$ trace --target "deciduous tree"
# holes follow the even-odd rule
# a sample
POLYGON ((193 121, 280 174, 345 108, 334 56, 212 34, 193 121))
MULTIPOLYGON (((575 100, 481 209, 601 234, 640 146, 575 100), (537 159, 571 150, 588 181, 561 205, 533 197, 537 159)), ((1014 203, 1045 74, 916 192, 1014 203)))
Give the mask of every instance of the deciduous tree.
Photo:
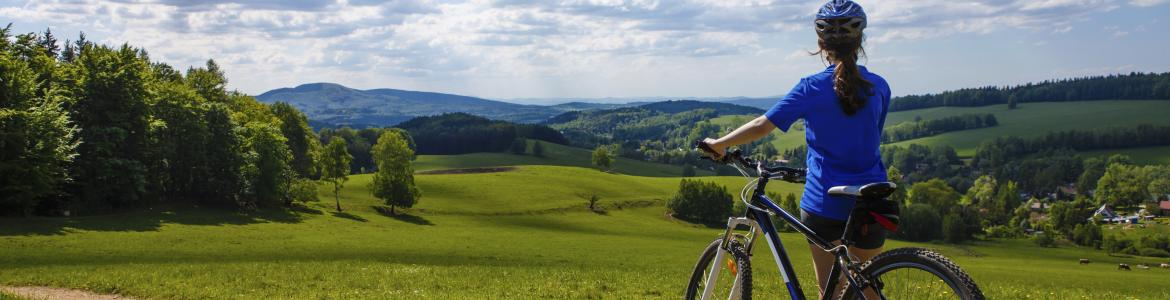
POLYGON ((322 179, 331 183, 334 187, 334 191, 336 204, 336 209, 340 212, 342 211, 339 198, 339 194, 350 173, 350 163, 353 157, 347 150, 344 138, 334 136, 325 149, 321 164, 322 179))
POLYGON ((415 184, 413 175, 414 171, 410 161, 414 154, 400 134, 390 133, 384 133, 378 139, 372 150, 372 156, 378 168, 369 187, 374 196, 383 200, 391 209, 391 214, 395 214, 395 207, 409 208, 413 206, 421 196, 421 193, 415 184))
POLYGON ((605 169, 609 169, 611 165, 613 158, 607 147, 603 146, 599 146, 593 151, 592 156, 592 163, 600 168, 605 169))

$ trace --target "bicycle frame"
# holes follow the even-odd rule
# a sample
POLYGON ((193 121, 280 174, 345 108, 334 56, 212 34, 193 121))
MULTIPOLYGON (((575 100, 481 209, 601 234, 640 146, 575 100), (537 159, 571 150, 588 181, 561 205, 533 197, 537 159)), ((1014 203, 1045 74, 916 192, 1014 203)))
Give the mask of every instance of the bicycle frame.
MULTIPOLYGON (((831 269, 822 299, 830 299, 836 290, 843 267, 853 269, 857 263, 850 260, 847 247, 834 245, 820 237, 790 213, 779 207, 763 194, 763 190, 769 179, 766 173, 762 175, 752 196, 752 203, 762 204, 763 211, 749 207, 745 217, 729 218, 719 251, 717 251, 711 269, 707 275, 706 285, 701 299, 711 299, 715 284, 722 267, 720 262, 725 258, 726 249, 738 226, 745 225, 751 227, 746 245, 746 251, 751 252, 757 235, 763 232, 779 272, 789 292, 790 298, 796 300, 806 299, 789 257, 770 218, 768 211, 772 212, 803 235, 811 242, 823 250, 834 254, 837 258, 831 269)), ((851 287, 859 292, 866 287, 859 284, 854 276, 845 276, 851 287)), ((740 283, 737 279, 733 286, 731 298, 736 298, 740 283)), ((851 228, 851 219, 846 222, 846 228, 851 228)))

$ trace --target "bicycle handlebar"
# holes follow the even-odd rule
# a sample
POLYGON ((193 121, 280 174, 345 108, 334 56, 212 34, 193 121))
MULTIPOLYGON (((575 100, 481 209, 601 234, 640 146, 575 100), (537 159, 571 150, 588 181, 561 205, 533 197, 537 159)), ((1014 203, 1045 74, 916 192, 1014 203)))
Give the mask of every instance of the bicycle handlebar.
MULTIPOLYGON (((768 166, 762 162, 757 162, 748 157, 744 156, 740 149, 726 151, 722 158, 717 160, 709 156, 700 158, 701 159, 708 159, 721 164, 735 163, 744 168, 757 170, 758 176, 765 177, 763 176, 771 177, 794 183, 803 183, 807 173, 807 169, 801 168, 794 168, 783 166, 768 166)), ((708 144, 701 140, 695 141, 695 148, 707 153, 712 156, 717 152, 708 144)))

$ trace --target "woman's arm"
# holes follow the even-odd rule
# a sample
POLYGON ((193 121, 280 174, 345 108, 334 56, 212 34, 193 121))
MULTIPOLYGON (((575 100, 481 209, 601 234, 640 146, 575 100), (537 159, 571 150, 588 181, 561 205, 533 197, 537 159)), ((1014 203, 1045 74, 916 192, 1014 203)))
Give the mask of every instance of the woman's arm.
POLYGON ((775 125, 764 116, 759 117, 746 123, 730 133, 718 139, 714 139, 708 138, 704 140, 711 148, 717 152, 715 159, 722 158, 726 149, 731 146, 739 145, 749 143, 757 140, 765 136, 775 129, 775 125))

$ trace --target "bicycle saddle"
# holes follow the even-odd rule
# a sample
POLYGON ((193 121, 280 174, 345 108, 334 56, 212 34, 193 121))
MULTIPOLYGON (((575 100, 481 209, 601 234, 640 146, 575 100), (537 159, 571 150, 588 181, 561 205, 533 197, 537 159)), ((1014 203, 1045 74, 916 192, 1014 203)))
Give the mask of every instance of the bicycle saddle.
POLYGON ((875 199, 883 199, 887 197, 897 189, 897 184, 890 182, 877 182, 864 185, 838 186, 833 187, 828 190, 829 195, 838 196, 848 196, 875 199))

